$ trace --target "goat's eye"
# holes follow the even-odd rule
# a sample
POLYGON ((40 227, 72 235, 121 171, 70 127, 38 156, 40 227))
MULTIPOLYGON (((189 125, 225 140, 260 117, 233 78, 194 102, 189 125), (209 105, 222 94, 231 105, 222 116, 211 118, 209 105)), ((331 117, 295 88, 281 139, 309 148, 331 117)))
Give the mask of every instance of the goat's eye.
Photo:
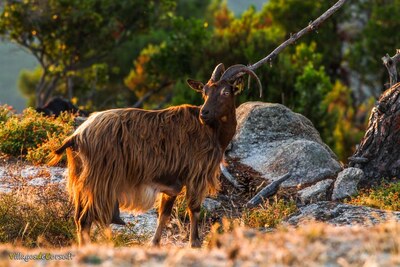
POLYGON ((229 96, 230 94, 230 93, 229 89, 225 88, 224 88, 221 93, 222 95, 229 96))

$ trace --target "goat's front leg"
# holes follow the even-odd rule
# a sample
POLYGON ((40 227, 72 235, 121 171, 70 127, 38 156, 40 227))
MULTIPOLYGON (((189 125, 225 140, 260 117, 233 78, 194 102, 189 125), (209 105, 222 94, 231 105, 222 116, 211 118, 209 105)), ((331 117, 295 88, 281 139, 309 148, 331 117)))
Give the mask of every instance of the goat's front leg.
POLYGON ((167 196, 169 195, 163 193, 162 196, 160 205, 159 210, 158 223, 156 231, 152 240, 152 245, 155 246, 159 246, 163 229, 170 218, 170 217, 176 196, 167 196))
POLYGON ((202 243, 199 236, 198 226, 200 215, 200 206, 196 205, 191 206, 189 203, 189 207, 190 227, 190 237, 189 241, 191 245, 192 248, 200 248, 202 244, 202 243))

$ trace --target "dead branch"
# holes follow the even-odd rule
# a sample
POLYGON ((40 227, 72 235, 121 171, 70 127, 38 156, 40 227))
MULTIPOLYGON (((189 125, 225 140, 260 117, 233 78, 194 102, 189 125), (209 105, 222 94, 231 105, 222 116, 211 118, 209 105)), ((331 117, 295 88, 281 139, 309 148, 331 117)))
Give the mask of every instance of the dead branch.
POLYGON ((390 87, 397 83, 397 70, 396 65, 399 61, 400 63, 400 49, 398 49, 397 48, 396 53, 393 57, 391 57, 387 54, 383 57, 382 58, 383 63, 387 69, 389 74, 390 80, 390 87))
POLYGON ((266 63, 270 62, 284 49, 295 42, 300 38, 307 33, 314 31, 328 18, 333 14, 345 4, 347 0, 339 0, 330 8, 319 17, 315 20, 311 22, 308 26, 304 28, 300 31, 294 34, 288 39, 280 45, 267 56, 254 64, 249 66, 249 69, 254 70, 258 68, 262 65, 266 63))
POLYGON ((247 207, 250 208, 255 206, 259 204, 264 200, 276 194, 281 184, 292 176, 292 172, 289 172, 265 187, 259 192, 247 203, 247 207))

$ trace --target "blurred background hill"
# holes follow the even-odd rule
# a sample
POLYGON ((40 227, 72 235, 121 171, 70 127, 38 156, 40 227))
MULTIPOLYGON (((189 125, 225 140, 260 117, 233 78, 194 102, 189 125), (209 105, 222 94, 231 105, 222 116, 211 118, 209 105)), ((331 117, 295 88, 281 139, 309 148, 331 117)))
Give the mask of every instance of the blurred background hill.
POLYGON ((17 82, 21 69, 32 69, 36 67, 38 63, 34 57, 16 44, 11 43, 7 42, 0 42, 0 104, 7 104, 12 106, 20 111, 26 107, 26 100, 21 94, 17 86, 17 82))

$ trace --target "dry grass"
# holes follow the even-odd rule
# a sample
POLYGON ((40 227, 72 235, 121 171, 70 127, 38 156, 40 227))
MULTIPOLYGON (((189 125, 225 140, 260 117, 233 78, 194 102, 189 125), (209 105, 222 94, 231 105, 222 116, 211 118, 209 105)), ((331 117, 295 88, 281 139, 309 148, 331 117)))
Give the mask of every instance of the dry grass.
MULTIPOLYGON (((73 221, 73 207, 66 192, 64 183, 57 183, 51 182, 50 172, 48 168, 36 169, 39 170, 33 177, 21 177, 21 170, 26 166, 24 161, 17 161, 7 167, 7 177, 3 177, 0 182, 3 184, 6 183, 11 192, 7 193, 0 193, 0 242, 18 246, 22 246, 30 248, 39 247, 63 247, 75 244, 75 225, 73 221), (31 184, 39 179, 39 184, 33 185, 31 184)), ((151 235, 145 231, 136 234, 135 225, 131 223, 119 231, 114 232, 112 236, 108 229, 100 230, 95 227, 92 235, 93 241, 103 244, 111 244, 114 246, 126 246, 146 243, 151 235)))
MULTIPOLYGON (((57 254, 73 254, 72 259, 67 261, 43 261, 43 266, 59 266, 91 264, 97 264, 105 266, 140 266, 144 265, 149 266, 398 266, 400 262, 400 225, 392 222, 370 227, 336 227, 320 223, 311 223, 298 228, 281 228, 271 233, 262 233, 253 229, 235 227, 232 232, 219 234, 217 230, 209 236, 210 242, 201 249, 192 249, 169 246, 157 249, 145 247, 115 248, 108 246, 93 245, 82 248, 71 247, 60 249, 40 249, 28 250, 24 248, 5 245, 0 248, 0 265, 17 264, 17 260, 9 260, 12 253, 19 252, 23 255, 44 253, 57 254)), ((31 266, 36 265, 37 261, 32 260, 28 262, 31 266)))

